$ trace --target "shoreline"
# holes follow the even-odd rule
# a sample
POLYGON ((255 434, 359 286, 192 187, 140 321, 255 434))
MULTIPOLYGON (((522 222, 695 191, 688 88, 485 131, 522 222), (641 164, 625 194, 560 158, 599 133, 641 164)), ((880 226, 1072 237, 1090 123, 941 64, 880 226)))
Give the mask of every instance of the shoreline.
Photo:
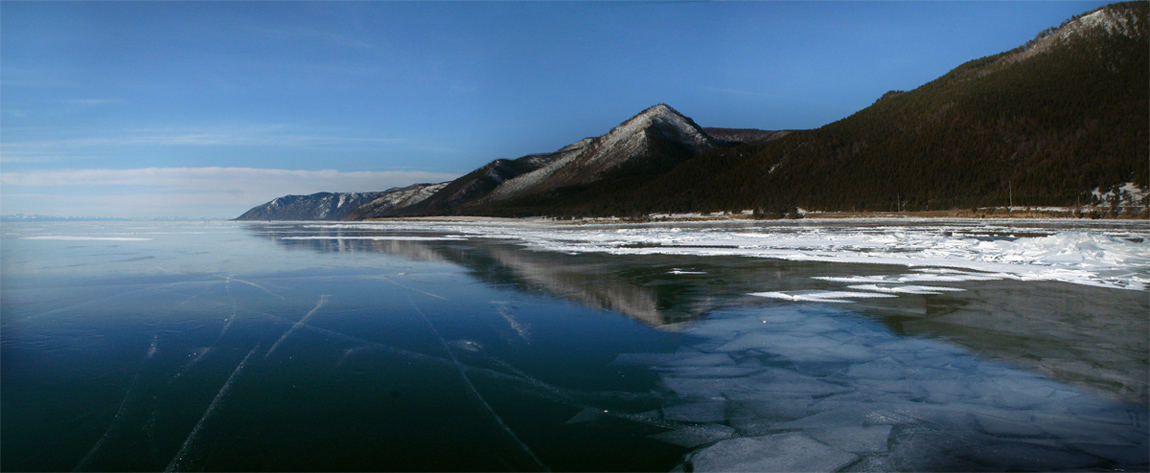
POLYGON ((490 223, 540 223, 573 225, 615 223, 622 224, 692 222, 729 222, 827 220, 948 220, 952 219, 973 220, 1050 220, 1116 222, 1145 221, 1150 223, 1150 209, 1146 209, 1137 214, 1123 212, 1115 215, 1095 209, 1080 210, 1069 208, 1032 208, 1016 207, 1012 209, 1007 208, 893 212, 841 211, 802 211, 799 217, 767 218, 757 218, 748 211, 738 213, 716 212, 711 213, 651 214, 640 217, 582 217, 570 218, 537 216, 527 217, 453 216, 419 216, 363 219, 358 222, 416 221, 431 222, 490 223))

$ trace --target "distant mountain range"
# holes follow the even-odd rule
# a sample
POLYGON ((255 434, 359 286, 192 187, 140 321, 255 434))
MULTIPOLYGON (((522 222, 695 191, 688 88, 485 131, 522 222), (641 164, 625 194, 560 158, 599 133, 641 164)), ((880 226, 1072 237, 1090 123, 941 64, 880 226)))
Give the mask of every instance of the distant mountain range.
MULTIPOLYGON (((1129 183, 1146 190, 1150 185, 1150 37, 1147 33, 1150 3, 1142 1, 1111 4, 1049 29, 1019 48, 966 63, 943 76, 912 91, 891 91, 854 115, 814 130, 781 131, 703 128, 665 104, 653 106, 599 137, 588 138, 551 153, 494 161, 449 183, 417 185, 383 192, 360 205, 341 214, 345 220, 425 215, 558 216, 644 215, 655 212, 732 211, 752 209, 777 214, 798 207, 823 210, 927 210, 1014 205, 1044 206, 1096 203, 1100 195, 1129 183)), ((246 213, 239 219, 334 219, 340 207, 328 208, 331 201, 347 194, 296 196, 296 201, 316 201, 307 211, 289 211, 278 199, 246 213)))
POLYGON ((325 192, 308 195, 289 195, 277 198, 265 204, 252 208, 240 216, 235 220, 339 220, 358 207, 384 195, 394 192, 400 189, 393 189, 383 192, 351 193, 335 193, 325 192))

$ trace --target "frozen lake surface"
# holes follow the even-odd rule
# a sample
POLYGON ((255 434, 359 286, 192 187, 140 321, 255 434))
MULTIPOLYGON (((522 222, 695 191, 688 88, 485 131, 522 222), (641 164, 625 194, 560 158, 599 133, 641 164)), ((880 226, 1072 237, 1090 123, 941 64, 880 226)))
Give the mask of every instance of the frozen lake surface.
POLYGON ((782 222, 567 226, 527 222, 251 223, 4 223, 0 252, 0 430, 3 470, 270 470, 865 471, 977 471, 1146 470, 1150 465, 1150 225, 1144 222, 1006 221, 802 221, 782 222))

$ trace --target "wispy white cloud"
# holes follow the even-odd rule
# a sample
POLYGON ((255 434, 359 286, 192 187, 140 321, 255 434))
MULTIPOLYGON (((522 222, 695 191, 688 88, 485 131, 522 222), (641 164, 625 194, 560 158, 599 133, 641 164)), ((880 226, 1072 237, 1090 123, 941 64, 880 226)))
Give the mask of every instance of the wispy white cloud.
POLYGON ((3 143, 5 151, 29 153, 40 151, 46 152, 58 150, 141 145, 168 146, 265 146, 288 147, 327 146, 347 144, 374 144, 403 142, 403 138, 360 137, 332 134, 300 133, 285 125, 267 125, 263 126, 198 128, 194 129, 138 129, 109 136, 23 141, 7 141, 3 143))
POLYGON ((304 189, 355 190, 380 190, 386 187, 409 184, 413 182, 439 182, 457 177, 451 174, 416 171, 361 171, 265 169, 236 167, 152 167, 132 169, 83 169, 6 172, 0 175, 0 184, 29 187, 85 186, 136 186, 202 190, 237 187, 285 189, 291 187, 304 189))
POLYGON ((417 171, 374 171, 298 170, 227 167, 163 168, 156 167, 131 169, 81 169, 5 172, 0 175, 0 193, 3 197, 3 213, 12 213, 132 217, 143 216, 235 216, 247 209, 286 194, 308 194, 327 191, 338 192, 378 191, 419 183, 436 183, 454 179, 458 175, 417 171))

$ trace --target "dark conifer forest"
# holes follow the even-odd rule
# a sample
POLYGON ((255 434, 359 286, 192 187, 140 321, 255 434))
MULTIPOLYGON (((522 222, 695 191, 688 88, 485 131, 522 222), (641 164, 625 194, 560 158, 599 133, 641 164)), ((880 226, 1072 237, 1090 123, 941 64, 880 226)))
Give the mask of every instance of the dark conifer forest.
POLYGON ((1037 206, 1067 206, 1091 202, 1091 191, 1133 182, 1144 188, 1150 184, 1150 48, 1147 32, 1148 2, 1128 2, 1103 7, 1112 15, 1129 19, 1127 34, 1115 34, 1103 28, 1076 28, 1073 20, 1047 30, 1026 45, 1003 53, 971 61, 912 91, 888 91, 871 106, 841 120, 813 130, 798 130, 774 140, 712 150, 693 158, 660 175, 614 176, 595 185, 564 191, 562 198, 470 209, 471 213, 494 215, 636 215, 650 213, 758 209, 766 213, 785 213, 793 207, 832 211, 937 210, 1014 205, 1037 206))

